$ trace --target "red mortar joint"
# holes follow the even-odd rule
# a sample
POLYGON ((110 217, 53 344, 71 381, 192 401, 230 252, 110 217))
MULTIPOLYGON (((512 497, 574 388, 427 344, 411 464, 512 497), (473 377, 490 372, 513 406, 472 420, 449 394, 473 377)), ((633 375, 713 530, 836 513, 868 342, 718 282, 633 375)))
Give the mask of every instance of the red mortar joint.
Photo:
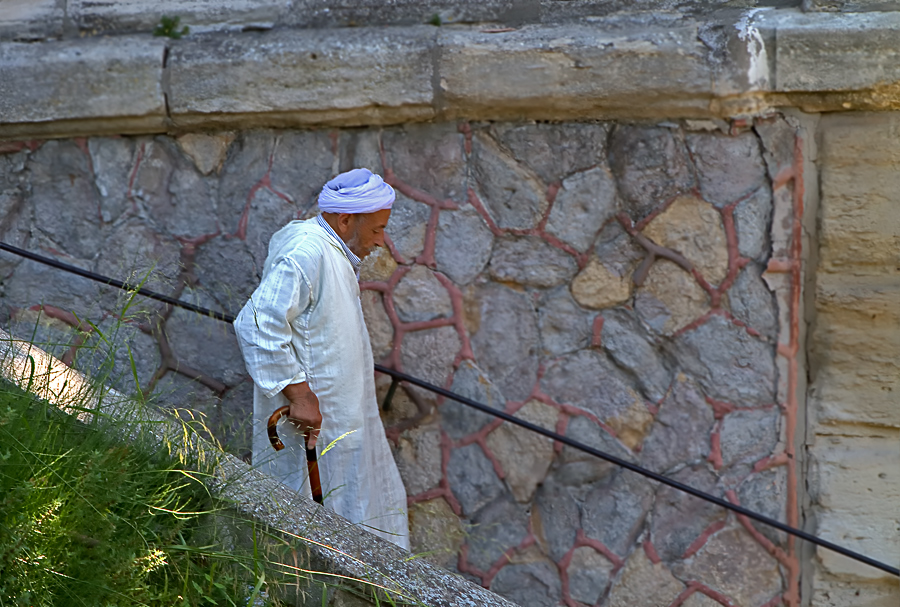
POLYGON ((787 185, 790 181, 794 179, 795 175, 794 166, 790 166, 782 169, 773 179, 772 186, 773 192, 787 185))
POLYGON ((468 201, 479 214, 486 223, 489 228, 495 236, 499 236, 503 234, 503 230, 498 227, 490 216, 475 192, 473 188, 468 188, 467 193, 468 197, 468 201))
MULTIPOLYGON (((740 514, 735 514, 741 524, 760 545, 781 564, 790 569, 793 560, 780 548, 756 529, 749 518, 740 514)), ((736 505, 741 505, 735 490, 728 490, 725 494, 728 500, 736 505)))
POLYGON ((457 127, 458 132, 464 136, 464 147, 466 155, 471 155, 472 151, 472 131, 470 123, 466 122, 460 122, 457 127))
POLYGON ((461 548, 458 556, 457 569, 462 573, 467 573, 475 577, 480 579, 483 587, 488 588, 490 583, 488 579, 486 582, 487 573, 472 565, 468 561, 468 544, 464 544, 461 548))
POLYGON ((602 329, 605 320, 603 316, 598 314, 595 318, 592 325, 592 332, 591 347, 598 348, 602 347, 602 329))
MULTIPOLYGON (((624 565, 624 561, 608 547, 600 541, 586 536, 583 530, 579 528, 576 532, 576 538, 574 548, 585 547, 591 547, 610 561, 614 565, 613 575, 624 565)), ((655 549, 652 551, 655 553, 655 549)))
POLYGON ((688 586, 698 592, 707 596, 725 607, 742 607, 732 602, 728 597, 721 593, 712 589, 704 584, 697 581, 688 582, 688 586))
POLYGON ((712 407, 714 414, 716 420, 720 420, 727 414, 736 410, 736 407, 732 404, 717 400, 710 397, 706 396, 705 401, 712 407))
POLYGON ((716 425, 710 437, 710 453, 708 457, 708 460, 717 471, 723 467, 723 462, 721 450, 721 438, 720 434, 721 430, 721 420, 716 425))
POLYGON ((710 537, 725 527, 727 523, 727 519, 722 519, 711 524, 691 543, 682 556, 681 559, 688 559, 699 551, 706 543, 710 537))
POLYGON ((475 358, 469 337, 465 328, 463 317, 464 311, 464 299, 461 290, 447 277, 438 271, 435 275, 438 280, 445 288, 450 296, 453 312, 452 320, 460 339, 462 345, 458 356, 458 360, 454 362, 454 369, 458 366, 462 360, 466 359, 471 360, 475 358))
POLYGON ((786 465, 790 462, 791 458, 788 454, 783 452, 779 454, 766 457, 758 461, 753 467, 752 472, 757 473, 774 468, 786 465))
POLYGON ((649 538, 643 541, 642 546, 646 556, 653 564, 661 564, 661 559, 653 544, 649 538))

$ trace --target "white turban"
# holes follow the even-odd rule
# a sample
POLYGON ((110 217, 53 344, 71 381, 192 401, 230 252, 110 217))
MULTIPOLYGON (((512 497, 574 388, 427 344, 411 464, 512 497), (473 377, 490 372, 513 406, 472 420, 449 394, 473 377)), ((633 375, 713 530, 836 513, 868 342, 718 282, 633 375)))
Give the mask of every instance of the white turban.
POLYGON ((370 213, 391 208, 395 198, 395 193, 392 187, 384 182, 382 178, 367 169, 354 169, 339 175, 324 185, 318 197, 319 208, 322 212, 355 214, 370 213))

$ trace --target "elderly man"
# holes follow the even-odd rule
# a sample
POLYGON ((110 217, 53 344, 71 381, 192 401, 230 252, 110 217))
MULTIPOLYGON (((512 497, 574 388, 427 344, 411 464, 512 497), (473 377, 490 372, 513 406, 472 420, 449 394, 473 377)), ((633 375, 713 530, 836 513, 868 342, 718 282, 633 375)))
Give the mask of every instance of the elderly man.
POLYGON ((298 491, 310 495, 303 431, 310 431, 309 448, 315 448, 320 457, 318 467, 325 504, 339 514, 408 550, 406 494, 385 436, 376 401, 373 372, 373 357, 359 299, 358 270, 361 259, 382 243, 395 195, 392 188, 367 169, 356 169, 338 176, 323 187, 318 200, 321 215, 307 221, 293 221, 272 235, 261 281, 234 324, 247 369, 254 381, 254 415, 253 462, 262 469, 298 491), (266 421, 277 408, 289 404, 292 424, 285 424, 278 430, 286 449, 276 452, 267 440, 266 421))

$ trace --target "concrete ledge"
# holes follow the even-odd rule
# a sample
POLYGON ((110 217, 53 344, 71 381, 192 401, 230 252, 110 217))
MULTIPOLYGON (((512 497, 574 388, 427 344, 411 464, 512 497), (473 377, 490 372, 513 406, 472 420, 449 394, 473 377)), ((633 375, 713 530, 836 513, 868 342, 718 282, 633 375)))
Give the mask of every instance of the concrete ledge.
MULTIPOLYGON (((767 9, 714 14, 702 21, 680 15, 645 13, 594 18, 567 25, 530 24, 515 28, 458 25, 438 28, 427 25, 227 32, 193 35, 181 40, 154 38, 147 34, 35 43, 0 42, 0 138, 59 137, 117 132, 129 134, 226 128, 381 125, 430 120, 727 118, 764 114, 777 107, 794 106, 811 112, 900 109, 900 12, 852 15, 767 9)), ((252 10, 282 11, 279 2, 253 4, 253 10, 234 0, 236 15, 258 15, 252 10)))
POLYGON ((452 573, 432 566, 420 559, 413 559, 409 553, 381 539, 300 495, 241 461, 218 450, 212 444, 195 437, 190 444, 184 444, 185 434, 181 425, 148 407, 136 410, 126 397, 111 389, 98 392, 86 377, 29 343, 16 340, 0 329, 0 376, 12 382, 85 421, 100 407, 105 414, 125 423, 126 433, 150 433, 157 441, 176 444, 197 458, 218 463, 211 489, 216 497, 230 504, 237 518, 246 521, 247 525, 258 524, 285 536, 302 538, 308 552, 302 564, 311 563, 332 574, 383 586, 399 604, 416 604, 445 607, 515 607, 513 603, 452 573))

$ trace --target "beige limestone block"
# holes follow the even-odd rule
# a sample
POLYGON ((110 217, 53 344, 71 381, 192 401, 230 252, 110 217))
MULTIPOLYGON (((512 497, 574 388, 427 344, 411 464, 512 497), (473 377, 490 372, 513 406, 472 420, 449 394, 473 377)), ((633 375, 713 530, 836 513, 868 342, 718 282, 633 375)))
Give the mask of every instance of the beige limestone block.
POLYGON ((631 276, 620 276, 606 268, 598 259, 592 258, 586 266, 575 278, 571 284, 571 292, 577 302, 582 306, 593 309, 602 309, 612 307, 625 302, 631 297, 631 276))
POLYGON ((838 580, 827 576, 817 575, 813 578, 812 599, 810 604, 816 607, 896 607, 900 596, 900 581, 896 578, 878 583, 861 583, 858 579, 838 580))
POLYGON ((709 310, 708 294, 702 289, 693 276, 675 264, 667 260, 661 260, 654 263, 641 289, 663 304, 669 315, 662 324, 662 332, 668 336, 692 322, 704 314, 709 310))
POLYGON ((214 171, 218 172, 221 168, 226 156, 228 148, 235 138, 234 133, 227 133, 219 135, 210 135, 190 133, 177 137, 177 141, 183 152, 191 158, 199 171, 204 175, 208 175, 214 171))
POLYGON ((638 398, 633 404, 616 416, 605 421, 616 433, 618 439, 630 449, 633 449, 642 443, 653 421, 653 417, 642 400, 638 398))
POLYGON ((900 277, 856 276, 819 273, 817 277, 816 301, 817 317, 811 337, 811 366, 813 370, 810 397, 817 410, 816 421, 820 424, 857 423, 900 428, 900 408, 896 405, 900 390, 900 285, 900 277))
POLYGON ((682 607, 721 607, 720 603, 700 592, 696 592, 689 596, 682 605, 682 607))
MULTIPOLYGON (((499 462, 506 475, 506 480, 516 500, 523 503, 530 501, 538 484, 543 480, 552 462, 554 454, 552 440, 512 424, 504 423, 487 436, 487 445, 499 462)), ((548 429, 555 431, 559 412, 554 408, 534 400, 527 402, 515 415, 519 418, 548 429)))
POLYGON ((460 521, 444 499, 439 498, 414 504, 409 507, 410 544, 412 553, 434 565, 450 569, 455 567, 458 557, 458 552, 465 538, 465 534, 460 521))
POLYGON ((397 269, 398 265, 386 247, 379 247, 365 258, 360 265, 360 282, 386 282, 392 276, 393 272, 397 269))
POLYGON ((644 607, 667 607, 684 590, 685 586, 673 576, 671 572, 661 563, 654 564, 648 558, 643 550, 639 545, 632 553, 626 562, 622 571, 614 582, 607 601, 607 607, 633 607, 637 605, 644 607))
POLYGON ((381 418, 385 427, 390 427, 416 416, 419 412, 418 407, 404 387, 398 386, 392 398, 390 407, 386 412, 382 407, 383 402, 390 387, 391 382, 391 378, 385 375, 380 374, 376 374, 376 401, 378 405, 381 418))
POLYGON ((737 605, 757 606, 765 603, 783 591, 783 583, 778 562, 740 526, 734 526, 721 531, 712 536, 693 557, 672 568, 679 577, 694 579, 727 596, 737 605))
MULTIPOLYGON (((896 432, 892 436, 878 437, 817 436, 811 451, 813 458, 812 474, 813 494, 818 496, 816 507, 817 535, 884 562, 896 564, 900 549, 900 434, 896 432)), ((816 551, 823 568, 832 574, 870 580, 884 578, 887 574, 824 549, 816 551)))
POLYGON ((676 199, 666 210, 651 221, 644 229, 642 233, 656 243, 679 252, 690 261, 710 284, 716 285, 725 278, 728 270, 728 257, 727 242, 721 216, 713 206, 698 198, 690 196, 683 196, 676 199))

